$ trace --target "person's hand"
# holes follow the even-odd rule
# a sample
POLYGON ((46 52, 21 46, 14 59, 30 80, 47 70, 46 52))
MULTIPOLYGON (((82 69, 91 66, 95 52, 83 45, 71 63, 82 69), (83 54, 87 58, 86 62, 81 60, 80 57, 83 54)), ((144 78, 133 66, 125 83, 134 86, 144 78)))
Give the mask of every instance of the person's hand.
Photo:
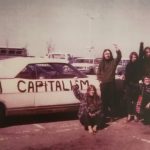
POLYGON ((147 108, 145 109, 150 109, 150 102, 145 106, 147 108))
POLYGON ((143 48, 144 46, 144 42, 141 41, 140 43, 140 47, 143 48))
POLYGON ((117 44, 113 44, 114 47, 116 51, 117 51, 121 50, 119 49, 117 44))
POLYGON ((143 84, 143 81, 141 80, 139 80, 139 84, 143 84))
POLYGON ((74 77, 73 80, 73 85, 76 85, 78 81, 78 77, 74 77))
POLYGON ((121 78, 123 80, 125 80, 125 75, 123 74, 121 78))

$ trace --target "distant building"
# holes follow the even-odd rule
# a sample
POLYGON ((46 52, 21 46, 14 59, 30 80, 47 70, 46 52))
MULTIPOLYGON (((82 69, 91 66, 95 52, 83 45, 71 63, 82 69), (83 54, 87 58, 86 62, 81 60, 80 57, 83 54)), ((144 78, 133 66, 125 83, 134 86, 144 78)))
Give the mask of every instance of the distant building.
POLYGON ((9 58, 21 56, 23 57, 27 57, 28 53, 27 55, 27 49, 25 48, 6 48, 0 47, 0 59, 4 59, 9 58))

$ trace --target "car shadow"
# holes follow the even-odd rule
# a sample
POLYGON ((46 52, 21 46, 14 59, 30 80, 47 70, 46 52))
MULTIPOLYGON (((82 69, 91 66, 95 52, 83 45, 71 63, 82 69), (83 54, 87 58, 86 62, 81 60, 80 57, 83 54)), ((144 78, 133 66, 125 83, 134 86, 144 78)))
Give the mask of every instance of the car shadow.
POLYGON ((1 127, 7 127, 21 125, 25 125, 37 123, 46 123, 51 122, 64 121, 71 120, 75 120, 79 119, 77 117, 77 112, 70 112, 68 113, 64 112, 66 113, 62 112, 64 113, 58 113, 37 115, 31 115, 15 116, 11 116, 7 117, 3 123, 2 125, 1 123, 1 127))
MULTIPOLYGON (((0 127, 3 128, 14 126, 25 125, 33 124, 38 123, 45 123, 52 122, 65 121, 74 120, 78 120, 77 113, 78 112, 64 112, 62 113, 56 113, 48 114, 36 115, 32 115, 10 116, 6 118, 4 122, 0 127)), ((98 129, 99 130, 101 130, 111 125, 109 124, 120 119, 125 116, 119 116, 115 118, 116 119, 112 121, 109 116, 108 118, 107 116, 105 123, 102 122, 98 129)))

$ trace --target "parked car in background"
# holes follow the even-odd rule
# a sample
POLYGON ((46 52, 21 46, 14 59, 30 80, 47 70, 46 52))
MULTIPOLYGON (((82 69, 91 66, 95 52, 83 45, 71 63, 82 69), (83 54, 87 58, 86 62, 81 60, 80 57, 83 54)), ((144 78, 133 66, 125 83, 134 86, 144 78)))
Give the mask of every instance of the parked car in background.
POLYGON ((103 58, 96 58, 95 61, 96 65, 95 66, 95 74, 97 74, 99 64, 101 63, 102 59, 103 58))
POLYGON ((53 59, 61 59, 67 61, 68 63, 72 63, 73 61, 73 56, 72 58, 71 54, 66 53, 54 52, 50 52, 52 53, 48 53, 47 56, 48 58, 53 59))
POLYGON ((83 58, 77 58, 73 64, 72 65, 78 69, 80 71, 86 74, 96 74, 97 72, 98 66, 101 60, 101 58, 85 58, 81 57, 83 58))
POLYGON ((5 116, 26 114, 49 113, 67 111, 73 111, 78 110, 79 102, 75 97, 72 91, 72 86, 74 82, 74 77, 78 77, 77 83, 81 92, 85 92, 89 84, 95 85, 99 94, 100 94, 99 84, 98 80, 90 78, 83 74, 70 64, 63 60, 50 59, 42 58, 23 57, 21 58, 14 58, 6 59, 0 62, 0 71, 1 69, 0 78, 0 121, 4 121, 3 120, 5 116))
POLYGON ((125 74, 125 70, 127 65, 129 61, 129 59, 122 59, 119 63, 116 69, 116 75, 124 75, 125 74))

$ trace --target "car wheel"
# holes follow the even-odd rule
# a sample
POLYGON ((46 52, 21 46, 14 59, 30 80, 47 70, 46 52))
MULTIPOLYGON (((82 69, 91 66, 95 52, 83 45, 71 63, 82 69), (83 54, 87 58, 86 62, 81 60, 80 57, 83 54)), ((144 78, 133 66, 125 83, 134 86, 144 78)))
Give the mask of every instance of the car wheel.
POLYGON ((90 74, 94 74, 94 70, 92 69, 90 69, 90 74))
POLYGON ((5 117, 5 112, 4 107, 0 105, 0 127, 3 125, 5 117))

